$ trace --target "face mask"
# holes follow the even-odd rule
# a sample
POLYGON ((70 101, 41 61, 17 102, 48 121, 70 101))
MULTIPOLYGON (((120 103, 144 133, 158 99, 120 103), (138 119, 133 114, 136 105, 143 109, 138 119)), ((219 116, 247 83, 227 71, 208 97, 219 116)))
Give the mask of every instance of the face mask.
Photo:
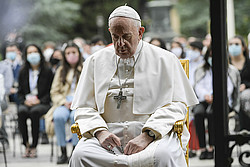
POLYGON ((199 51, 189 50, 187 53, 187 55, 190 60, 191 61, 195 60, 200 56, 200 52, 199 51))
POLYGON ((80 57, 76 55, 71 53, 72 54, 67 55, 66 58, 67 62, 72 65, 76 64, 78 62, 79 58, 80 57))
POLYGON ((51 61, 50 60, 50 58, 54 51, 52 48, 50 48, 46 49, 43 53, 45 58, 46 63, 47 62, 51 61))
POLYGON ((208 57, 207 61, 210 66, 212 67, 212 57, 208 57))
POLYGON ((40 62, 40 58, 41 60, 40 55, 39 53, 31 53, 27 55, 27 61, 32 65, 38 65, 40 62))
POLYGON ((60 60, 55 58, 51 58, 50 61, 51 64, 53 65, 57 65, 60 61, 60 60))
POLYGON ((179 47, 175 47, 177 48, 172 48, 171 51, 173 53, 179 58, 180 57, 182 53, 182 49, 179 47))
POLYGON ((16 56, 17 56, 16 52, 7 52, 6 54, 6 58, 12 60, 12 61, 15 60, 16 56))
POLYGON ((229 46, 229 54, 232 56, 239 56, 241 53, 241 45, 233 45, 235 44, 229 46))

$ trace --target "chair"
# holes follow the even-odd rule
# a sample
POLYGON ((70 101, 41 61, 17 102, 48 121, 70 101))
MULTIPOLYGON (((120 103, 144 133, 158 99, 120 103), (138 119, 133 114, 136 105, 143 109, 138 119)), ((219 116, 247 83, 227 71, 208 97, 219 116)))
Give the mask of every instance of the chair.
MULTIPOLYGON (((174 131, 177 135, 180 142, 181 147, 182 147, 182 143, 181 138, 183 131, 184 124, 186 125, 189 130, 189 109, 187 106, 187 112, 185 118, 182 120, 177 120, 173 126, 173 133, 174 131)), ((74 133, 75 133, 78 135, 79 141, 82 137, 82 133, 81 135, 80 129, 78 123, 74 123, 76 124, 72 124, 71 128, 71 132, 74 133)), ((188 78, 189 78, 189 60, 180 60, 182 66, 188 78)), ((189 157, 188 153, 189 151, 189 143, 187 146, 187 150, 185 156, 186 162, 188 166, 189 161, 189 157)))
MULTIPOLYGON (((173 131, 176 133, 177 133, 178 138, 180 142, 181 147, 182 147, 182 143, 181 138, 183 131, 183 129, 184 123, 189 130, 189 107, 187 107, 187 112, 185 118, 182 120, 180 120, 176 121, 173 127, 173 131)), ((189 78, 189 60, 180 60, 182 66, 188 78, 189 78)), ((189 144, 187 144, 187 150, 185 156, 185 160, 186 158, 187 165, 189 165, 189 144)))

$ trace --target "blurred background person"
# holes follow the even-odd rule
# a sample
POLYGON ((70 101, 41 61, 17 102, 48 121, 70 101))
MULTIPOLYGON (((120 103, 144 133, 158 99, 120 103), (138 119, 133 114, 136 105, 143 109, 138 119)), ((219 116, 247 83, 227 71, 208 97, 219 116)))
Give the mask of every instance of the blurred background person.
POLYGON ((181 43, 182 46, 185 51, 186 49, 188 44, 186 43, 188 43, 186 37, 182 36, 176 36, 178 37, 174 37, 172 41, 178 42, 181 43))
POLYGON ((1 90, 3 95, 0 105, 1 109, 2 112, 0 112, 1 124, 0 132, 3 136, 4 138, 4 142, 8 145, 9 145, 8 136, 5 127, 5 115, 2 113, 8 108, 8 104, 9 102, 8 97, 10 93, 10 91, 14 81, 14 79, 12 71, 10 64, 3 60, 1 61, 0 62, 0 74, 2 75, 2 79, 4 82, 4 88, 5 89, 1 90))
POLYGON ((173 41, 171 44, 171 52, 175 54, 178 58, 179 59, 185 59, 186 55, 183 47, 181 43, 179 42, 173 41))
POLYGON ((231 38, 228 43, 229 45, 228 49, 231 60, 231 64, 237 68, 239 70, 241 78, 240 91, 241 92, 240 97, 241 106, 239 111, 240 123, 241 129, 243 129, 250 130, 250 67, 249 52, 246 43, 242 37, 240 36, 236 36, 232 38, 231 38))
POLYGON ((49 63, 52 53, 53 53, 56 46, 56 44, 52 41, 46 41, 45 43, 44 41, 43 48, 43 54, 45 58, 45 60, 48 64, 49 63))
MULTIPOLYGON (((200 149, 201 153, 199 157, 200 160, 207 159, 213 159, 214 157, 214 129, 213 114, 212 116, 213 110, 212 106, 213 102, 213 89, 212 58, 212 51, 210 47, 208 47, 207 51, 204 58, 205 61, 203 65, 198 67, 195 73, 195 82, 194 89, 198 98, 200 103, 193 108, 194 118, 195 116, 196 131, 198 136, 200 149), (205 119, 207 119, 208 125, 208 143, 209 147, 207 149, 206 136, 205 119)), ((240 105, 239 97, 240 79, 240 75, 237 69, 230 64, 228 67, 227 89, 228 101, 229 112, 234 111, 239 113, 240 105)))
POLYGON ((36 148, 38 143, 39 131, 39 120, 42 115, 46 114, 50 106, 50 90, 53 77, 52 71, 46 66, 44 58, 41 50, 36 44, 31 44, 26 46, 24 53, 25 60, 24 61, 24 65, 20 71, 19 77, 19 81, 18 94, 20 104, 18 108, 18 121, 19 129, 21 133, 23 140, 23 144, 26 148, 23 157, 29 158, 27 157, 33 158, 37 157, 37 152, 36 148), (28 135, 27 119, 30 118, 31 122, 32 145, 30 143, 28 135))
POLYGON ((61 64, 61 60, 63 59, 62 51, 59 49, 55 49, 51 56, 50 61, 52 72, 55 73, 57 69, 61 64))
POLYGON ((105 47, 106 45, 106 40, 102 37, 98 35, 94 36, 93 36, 91 40, 91 54, 92 54, 105 47))
POLYGON ((80 37, 75 37, 73 40, 74 43, 77 44, 80 50, 82 57, 83 55, 83 60, 85 60, 91 55, 91 51, 90 47, 87 43, 86 40, 80 37))
POLYGON ((204 59, 202 55, 202 52, 203 46, 202 42, 198 41, 194 41, 194 42, 189 43, 190 47, 189 51, 188 49, 186 53, 186 58, 189 59, 189 77, 190 83, 191 83, 193 87, 194 85, 194 75, 195 71, 197 68, 199 66, 204 63, 204 59))
POLYGON ((18 105, 19 104, 17 94, 18 86, 18 82, 19 72, 21 68, 22 64, 21 53, 19 49, 17 44, 13 42, 12 43, 8 43, 6 46, 5 53, 5 62, 11 66, 14 79, 14 81, 12 86, 10 90, 9 100, 10 102, 14 102, 18 105))
POLYGON ((211 42, 211 34, 208 34, 204 37, 206 38, 202 41, 203 44, 202 55, 205 55, 206 52, 208 47, 210 46, 211 42))
MULTIPOLYGON (((75 110, 70 110, 71 103, 74 95, 75 89, 79 79, 82 68, 83 60, 81 53, 77 45, 72 42, 68 42, 63 52, 62 64, 57 70, 52 84, 51 91, 50 91, 53 104, 52 108, 51 108, 46 116, 46 119, 53 120, 54 125, 54 129, 56 136, 57 140, 57 144, 61 147, 61 156, 57 159, 57 164, 61 164, 68 163, 68 159, 66 147, 67 140, 66 139, 65 125, 69 119, 72 125, 74 122, 74 116, 75 110)), ((73 150, 76 145, 78 141, 77 135, 73 133, 72 140, 73 150)), ((51 121, 45 126, 51 126, 51 121)))
MULTIPOLYGON (((5 94, 4 80, 4 76, 1 74, 0 75, 0 106, 2 102, 4 98, 5 94)), ((6 135, 6 133, 5 135, 2 129, 2 108, 0 107, 0 135, 3 139, 4 140, 8 143, 8 139, 6 135)))
POLYGON ((161 47, 161 48, 166 50, 166 46, 164 41, 160 38, 152 38, 149 42, 149 43, 159 47, 161 47))

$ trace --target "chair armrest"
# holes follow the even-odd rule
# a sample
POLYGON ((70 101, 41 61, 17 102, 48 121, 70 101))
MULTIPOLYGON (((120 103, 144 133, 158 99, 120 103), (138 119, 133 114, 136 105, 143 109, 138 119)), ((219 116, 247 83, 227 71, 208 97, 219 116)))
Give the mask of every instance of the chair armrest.
POLYGON ((180 142, 181 147, 182 147, 182 143, 181 138, 183 131, 184 124, 187 122, 188 112, 183 120, 179 120, 174 123, 173 130, 176 134, 177 133, 178 138, 180 142))
POLYGON ((78 137, 79 141, 82 137, 78 123, 75 123, 71 125, 71 131, 72 133, 76 133, 78 137))

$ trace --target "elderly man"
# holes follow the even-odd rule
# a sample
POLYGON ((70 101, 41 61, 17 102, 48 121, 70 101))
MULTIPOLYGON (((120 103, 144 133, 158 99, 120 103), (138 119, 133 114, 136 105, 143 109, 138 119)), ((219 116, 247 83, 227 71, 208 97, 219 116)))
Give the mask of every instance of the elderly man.
MULTIPOLYGON (((79 124, 81 132, 84 138, 80 140, 73 153, 70 162, 70 166, 75 167, 83 166, 87 167, 138 166, 148 167, 155 166, 175 166, 182 167, 186 165, 184 154, 176 135, 170 132, 176 120, 184 119, 186 112, 186 106, 197 104, 197 99, 184 72, 180 63, 174 54, 155 46, 142 41, 144 29, 141 25, 140 17, 136 11, 130 7, 126 6, 122 6, 115 9, 111 14, 109 18, 109 30, 114 44, 95 53, 85 61, 84 66, 72 105, 72 109, 76 109, 75 120, 79 124)), ((183 140, 187 143, 190 134, 185 128, 183 140)))

